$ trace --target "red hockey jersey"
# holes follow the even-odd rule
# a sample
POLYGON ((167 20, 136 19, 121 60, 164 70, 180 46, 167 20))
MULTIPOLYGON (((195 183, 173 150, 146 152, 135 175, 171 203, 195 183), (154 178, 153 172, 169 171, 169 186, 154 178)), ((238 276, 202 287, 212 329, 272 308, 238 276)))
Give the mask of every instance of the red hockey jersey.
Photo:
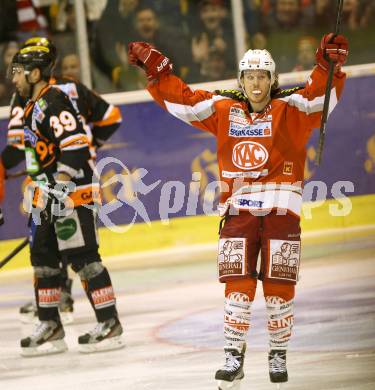
MULTIPOLYGON (((223 216, 230 205, 239 210, 249 210, 253 213, 264 214, 275 208, 299 216, 301 211, 304 167, 306 155, 306 145, 312 129, 320 126, 328 73, 316 66, 303 88, 288 90, 275 96, 262 113, 253 113, 247 102, 233 99, 202 90, 193 91, 181 80, 173 75, 167 75, 148 85, 149 92, 158 103, 171 114, 185 122, 202 130, 212 133, 217 139, 217 153, 221 182, 221 193, 219 210, 223 216)), ((343 89, 346 74, 340 73, 334 76, 330 99, 329 114, 335 108, 343 89)))

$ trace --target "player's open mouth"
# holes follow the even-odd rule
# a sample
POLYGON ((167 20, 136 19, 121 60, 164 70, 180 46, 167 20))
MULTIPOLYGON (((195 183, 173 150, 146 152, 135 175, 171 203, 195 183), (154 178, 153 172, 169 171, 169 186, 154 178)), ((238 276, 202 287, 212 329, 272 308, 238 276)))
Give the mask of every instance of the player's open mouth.
POLYGON ((259 95, 263 92, 260 90, 254 90, 253 89, 252 94, 257 95, 259 95))

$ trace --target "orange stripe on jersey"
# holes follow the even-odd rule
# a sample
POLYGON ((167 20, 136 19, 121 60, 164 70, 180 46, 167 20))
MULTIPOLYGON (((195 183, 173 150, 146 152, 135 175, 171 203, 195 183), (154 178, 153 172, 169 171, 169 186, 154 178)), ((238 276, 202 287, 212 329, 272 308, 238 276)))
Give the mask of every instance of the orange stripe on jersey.
POLYGON ((102 126, 106 126, 114 124, 119 122, 123 119, 122 118, 121 112, 118 107, 112 106, 112 108, 108 115, 106 115, 105 119, 101 120, 102 121, 93 122, 93 125, 101 127, 102 126))
POLYGON ((27 105, 25 109, 24 117, 26 118, 29 114, 31 110, 34 106, 35 102, 46 93, 51 86, 49 84, 42 88, 42 89, 34 101, 30 100, 30 101, 27 105))
POLYGON ((78 134, 73 136, 67 138, 67 139, 61 141, 60 144, 60 149, 64 149, 73 146, 78 146, 89 145, 89 141, 86 135, 82 134, 78 134))
MULTIPOLYGON (((99 186, 93 185, 89 185, 72 192, 69 196, 70 200, 65 201, 66 208, 72 206, 71 202, 73 202, 74 208, 86 204, 93 204, 91 203, 101 204, 101 198, 99 186)), ((45 204, 43 200, 43 195, 42 191, 38 188, 32 189, 36 184, 32 183, 28 186, 33 192, 33 198, 32 202, 34 207, 37 207, 43 209, 45 208, 45 204)), ((45 195, 45 201, 47 198, 45 195)))
POLYGON ((75 207, 86 204, 95 203, 99 204, 101 203, 101 199, 99 187, 90 185, 84 188, 79 189, 69 195, 71 200, 73 201, 74 207, 75 207))
POLYGON ((24 148, 24 131, 22 130, 9 130, 7 136, 7 143, 12 146, 23 150, 24 148))

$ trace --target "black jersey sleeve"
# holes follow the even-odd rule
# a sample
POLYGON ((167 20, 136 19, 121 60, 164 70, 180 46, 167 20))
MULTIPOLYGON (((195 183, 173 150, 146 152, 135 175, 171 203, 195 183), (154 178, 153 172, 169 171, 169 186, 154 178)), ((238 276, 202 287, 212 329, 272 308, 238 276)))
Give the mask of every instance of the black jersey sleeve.
POLYGON ((81 83, 78 83, 78 99, 83 101, 81 105, 86 105, 86 110, 81 110, 86 112, 85 118, 87 123, 92 125, 92 131, 94 142, 97 146, 101 145, 111 137, 121 124, 122 118, 119 108, 107 102, 95 92, 89 89, 81 83))
POLYGON ((1 153, 1 159, 6 170, 12 169, 25 160, 25 155, 24 151, 17 148, 11 145, 6 145, 6 146, 1 153))
POLYGON ((7 144, 1 153, 1 158, 4 166, 7 170, 12 168, 16 166, 20 163, 25 159, 23 134, 24 134, 23 128, 24 124, 24 110, 25 102, 18 93, 14 93, 11 100, 10 105, 10 115, 7 132, 7 144))
POLYGON ((24 150, 24 142, 23 138, 24 130, 23 131, 24 123, 24 110, 26 102, 18 93, 14 93, 11 100, 10 109, 10 116, 8 126, 7 140, 7 144, 12 146, 20 150, 24 150))

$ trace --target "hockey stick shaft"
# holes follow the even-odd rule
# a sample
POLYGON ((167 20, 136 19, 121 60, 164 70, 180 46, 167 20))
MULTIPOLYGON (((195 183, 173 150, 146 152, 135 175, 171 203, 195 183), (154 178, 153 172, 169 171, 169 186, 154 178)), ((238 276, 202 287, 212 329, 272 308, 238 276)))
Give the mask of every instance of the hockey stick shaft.
POLYGON ((0 269, 6 265, 11 259, 19 253, 22 249, 28 245, 29 241, 28 237, 27 239, 26 237, 15 249, 0 262, 0 269))
MULTIPOLYGON (((0 269, 3 267, 21 251, 24 247, 28 245, 30 239, 26 238, 18 245, 18 246, 1 261, 0 262, 0 269)), ((6 179, 12 179, 27 175, 27 171, 20 171, 12 173, 7 173, 6 175, 6 179)), ((0 225, 4 223, 3 217, 1 209, 0 210, 0 225)))
POLYGON ((25 171, 19 171, 17 172, 11 173, 7 173, 6 175, 6 179, 12 179, 17 178, 22 176, 26 176, 28 173, 25 171))
MULTIPOLYGON (((329 67, 327 83, 325 93, 322 117, 321 122, 319 139, 318 146, 318 150, 316 160, 316 164, 319 166, 321 162, 325 139, 326 128, 330 98, 332 83, 334 72, 334 64, 330 59, 329 63, 329 67)), ((337 0, 337 12, 335 30, 334 34, 337 36, 340 30, 342 10, 344 0, 337 0)))

